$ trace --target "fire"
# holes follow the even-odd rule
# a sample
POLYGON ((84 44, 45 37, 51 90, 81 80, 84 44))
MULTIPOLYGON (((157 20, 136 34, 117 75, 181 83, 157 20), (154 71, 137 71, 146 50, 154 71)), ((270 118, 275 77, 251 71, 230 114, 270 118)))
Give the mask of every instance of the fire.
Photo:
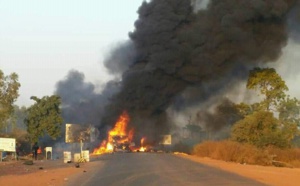
POLYGON ((123 145, 121 148, 124 149, 124 143, 125 144, 129 144, 132 140, 134 132, 133 129, 132 129, 128 131, 127 127, 128 129, 129 116, 125 110, 121 116, 120 116, 113 129, 108 132, 108 136, 107 140, 104 140, 98 148, 94 149, 93 154, 97 154, 110 153, 114 151, 116 149, 114 148, 119 148, 118 145, 123 145))
POLYGON ((141 152, 145 152, 146 151, 146 147, 144 147, 145 138, 144 136, 141 140, 141 146, 139 150, 141 152))
POLYGON ((110 152, 111 150, 112 152, 114 148, 112 144, 110 143, 109 142, 106 146, 106 150, 110 152))
POLYGON ((108 136, 107 139, 102 142, 98 148, 95 148, 92 154, 97 155, 105 153, 111 153, 118 150, 122 151, 127 150, 139 152, 145 152, 149 147, 145 147, 145 142, 146 138, 144 136, 141 140, 140 144, 140 148, 136 148, 134 147, 134 143, 132 143, 134 134, 134 129, 128 129, 129 117, 129 116, 125 110, 120 117, 118 119, 113 128, 108 132, 108 136))

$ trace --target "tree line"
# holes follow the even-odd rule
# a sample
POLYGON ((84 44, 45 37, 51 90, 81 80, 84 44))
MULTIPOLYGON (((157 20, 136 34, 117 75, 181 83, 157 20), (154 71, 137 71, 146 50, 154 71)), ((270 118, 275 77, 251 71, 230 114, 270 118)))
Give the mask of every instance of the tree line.
MULTIPOLYGON (((247 89, 257 91, 257 96, 261 97, 261 101, 250 104, 244 103, 234 103, 228 100, 217 107, 215 111, 221 114, 215 115, 211 115, 206 119, 216 123, 225 122, 231 126, 230 139, 242 143, 246 143, 254 145, 258 147, 274 146, 282 148, 287 148, 292 147, 294 141, 299 136, 300 118, 300 101, 296 98, 292 98, 287 94, 288 88, 285 82, 274 68, 255 68, 250 71, 246 85, 247 89)), ((31 98, 35 103, 31 106, 27 108, 23 107, 20 108, 14 104, 19 95, 19 91, 20 85, 17 74, 13 73, 7 76, 0 70, 0 132, 8 128, 8 127, 25 129, 27 133, 26 139, 31 142, 36 142, 42 137, 47 135, 54 139, 61 135, 61 129, 63 121, 61 114, 61 99, 58 95, 46 96, 39 98, 33 95, 31 98)), ((190 124, 186 127, 194 133, 202 130, 196 125, 190 124)))
POLYGON ((213 131, 221 131, 222 127, 229 127, 229 131, 225 130, 225 136, 220 139, 228 139, 242 143, 250 144, 260 148, 271 146, 282 148, 289 148, 293 146, 299 145, 299 141, 300 113, 300 102, 297 98, 293 98, 287 94, 288 88, 285 82, 274 68, 255 68, 249 71, 249 75, 246 84, 246 88, 255 92, 258 101, 250 104, 245 102, 235 103, 227 98, 221 101, 217 107, 215 108, 213 113, 206 111, 199 111, 196 115, 196 121, 203 124, 202 126, 190 123, 185 128, 194 136, 201 132, 203 133, 202 127, 205 127, 205 131, 208 135, 213 131))
POLYGON ((19 81, 18 76, 15 72, 9 75, 5 75, 0 69, 0 136, 10 136, 18 138, 21 138, 20 133, 16 134, 16 130, 22 131, 26 131, 25 139, 22 139, 33 143, 38 142, 39 138, 47 135, 54 139, 61 135, 61 129, 63 122, 60 105, 61 105, 61 99, 58 95, 46 96, 39 98, 33 95, 31 98, 35 103, 28 108, 24 107, 19 107, 14 104, 17 99, 19 95, 19 89, 21 85, 19 81))
POLYGON ((250 71, 248 80, 246 85, 248 89, 257 91, 263 98, 260 102, 249 104, 241 103, 236 105, 238 113, 242 118, 233 125, 231 133, 231 139, 238 142, 251 144, 260 147, 275 146, 281 148, 290 148, 294 139, 299 135, 300 117, 300 103, 298 99, 292 98, 286 94, 288 88, 283 79, 276 72, 274 68, 255 68, 250 71))

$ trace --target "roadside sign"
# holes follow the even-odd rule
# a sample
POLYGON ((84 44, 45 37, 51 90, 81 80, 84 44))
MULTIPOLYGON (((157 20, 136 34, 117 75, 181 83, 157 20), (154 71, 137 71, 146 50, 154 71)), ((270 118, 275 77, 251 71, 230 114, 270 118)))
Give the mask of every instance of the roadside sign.
POLYGON ((16 139, 14 138, 0 138, 0 149, 4 151, 11 152, 15 152, 16 150, 16 139))
POLYGON ((66 124, 65 142, 68 143, 77 143, 81 141, 84 142, 92 142, 96 140, 96 137, 97 129, 91 126, 92 125, 86 126, 88 125, 72 124, 66 124))

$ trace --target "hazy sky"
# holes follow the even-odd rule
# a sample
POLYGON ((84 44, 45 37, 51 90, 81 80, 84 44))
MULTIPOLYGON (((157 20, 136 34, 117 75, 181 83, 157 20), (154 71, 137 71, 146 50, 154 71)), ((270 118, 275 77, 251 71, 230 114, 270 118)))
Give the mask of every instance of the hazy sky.
POLYGON ((23 105, 28 106, 34 103, 30 100, 30 96, 42 97, 48 95, 52 95, 57 82, 65 78, 69 70, 74 69, 84 73, 87 81, 94 83, 102 83, 107 81, 109 77, 102 63, 104 57, 112 46, 128 38, 128 32, 133 30, 134 26, 134 22, 138 16, 136 12, 143 0, 85 0, 87 1, 78 0, 0 0, 0 69, 7 75, 15 71, 19 76, 19 80, 21 84, 20 95, 16 103, 19 107, 23 105))

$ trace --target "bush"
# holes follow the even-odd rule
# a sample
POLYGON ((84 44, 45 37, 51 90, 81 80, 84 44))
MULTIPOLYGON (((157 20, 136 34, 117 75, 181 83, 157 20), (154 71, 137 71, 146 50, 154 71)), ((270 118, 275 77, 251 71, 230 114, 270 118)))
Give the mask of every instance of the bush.
POLYGON ((195 146, 193 150, 193 154, 197 156, 204 157, 208 157, 219 160, 234 162, 240 163, 266 165, 271 165, 272 161, 272 158, 267 153, 256 148, 255 146, 247 144, 241 144, 237 142, 231 141, 224 141, 216 142, 209 141, 202 143, 195 146))
POLYGON ((265 149, 267 152, 273 156, 274 156, 274 160, 284 162, 289 164, 295 167, 300 167, 300 149, 298 148, 285 149, 285 150, 274 147, 269 147, 265 149))
POLYGON ((194 147, 192 153, 197 156, 204 157, 209 157, 213 159, 242 163, 261 165, 271 165, 274 163, 273 160, 287 166, 300 167, 300 148, 285 149, 281 149, 277 147, 269 147, 262 149, 263 148, 258 148, 253 145, 246 144, 242 144, 237 142, 227 140, 225 141, 216 142, 214 141, 207 141, 199 144, 194 147))

